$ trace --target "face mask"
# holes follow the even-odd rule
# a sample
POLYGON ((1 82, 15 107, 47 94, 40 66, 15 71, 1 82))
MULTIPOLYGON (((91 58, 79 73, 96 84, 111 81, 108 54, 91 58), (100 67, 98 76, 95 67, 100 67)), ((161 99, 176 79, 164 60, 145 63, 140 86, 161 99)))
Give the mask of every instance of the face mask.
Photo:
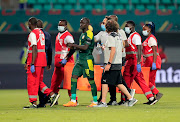
POLYGON ((142 31, 142 33, 144 36, 148 36, 149 32, 148 34, 147 30, 143 30, 145 31, 142 31))
POLYGON ((125 27, 125 32, 128 34, 130 34, 131 30, 130 31, 130 27, 125 27))
POLYGON ((58 30, 61 32, 64 32, 65 31, 65 27, 63 26, 58 26, 58 30))
POLYGON ((106 30, 105 25, 101 24, 101 28, 104 32, 106 30))

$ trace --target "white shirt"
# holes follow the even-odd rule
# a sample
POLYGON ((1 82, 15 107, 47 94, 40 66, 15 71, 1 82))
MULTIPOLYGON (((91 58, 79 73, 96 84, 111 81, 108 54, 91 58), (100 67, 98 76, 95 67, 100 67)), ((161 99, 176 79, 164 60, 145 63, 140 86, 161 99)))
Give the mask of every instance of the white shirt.
POLYGON ((141 45, 142 41, 141 43, 141 37, 139 35, 135 34, 132 39, 132 43, 136 45, 141 45))
MULTIPOLYGON (((118 33, 120 36, 122 40, 123 41, 127 40, 126 34, 125 33, 123 29, 118 29, 118 33)), ((123 52, 122 53, 122 57, 126 57, 126 54, 125 49, 122 43, 123 48, 122 46, 123 52)))
POLYGON ((150 37, 148 41, 148 45, 149 47, 156 46, 157 46, 157 44, 156 40, 152 37, 150 37))
POLYGON ((37 45, 37 39, 35 33, 31 32, 29 35, 28 41, 32 44, 29 46, 37 45))
POLYGON ((94 37, 96 41, 101 41, 101 44, 105 44, 107 40, 108 33, 105 31, 101 31, 95 36, 94 37))
POLYGON ((116 51, 113 59, 112 64, 122 64, 122 41, 119 36, 114 37, 110 35, 106 36, 107 38, 107 42, 105 43, 104 56, 104 63, 108 63, 110 56, 110 51, 111 53, 110 47, 115 47, 116 49, 116 51))
MULTIPOLYGON (((74 43, 74 41, 73 37, 68 35, 68 36, 65 37, 64 42, 66 44, 70 43, 74 43)), ((60 38, 65 32, 66 32, 68 31, 66 31, 63 33, 60 33, 60 38)))

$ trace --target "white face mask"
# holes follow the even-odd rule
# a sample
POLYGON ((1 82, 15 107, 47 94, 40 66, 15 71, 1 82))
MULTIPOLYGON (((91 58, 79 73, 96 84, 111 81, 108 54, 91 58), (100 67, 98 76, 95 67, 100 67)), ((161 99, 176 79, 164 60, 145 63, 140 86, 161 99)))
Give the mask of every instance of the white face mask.
POLYGON ((61 32, 64 32, 65 31, 65 27, 63 26, 58 26, 58 30, 61 32))
POLYGON ((130 34, 131 30, 130 31, 130 27, 125 27, 125 32, 128 34, 130 34))
POLYGON ((145 36, 148 36, 149 32, 146 31, 148 30, 144 30, 143 32, 142 30, 142 34, 145 36))

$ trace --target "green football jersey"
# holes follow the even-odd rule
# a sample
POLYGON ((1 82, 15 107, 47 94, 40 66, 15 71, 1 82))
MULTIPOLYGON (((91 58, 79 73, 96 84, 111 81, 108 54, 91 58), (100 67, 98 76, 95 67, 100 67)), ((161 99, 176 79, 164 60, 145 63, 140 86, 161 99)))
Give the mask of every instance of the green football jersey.
POLYGON ((80 50, 79 53, 79 59, 82 60, 93 59, 93 55, 92 54, 94 47, 95 42, 94 41, 94 36, 92 31, 89 30, 87 31, 86 32, 81 34, 79 41, 79 45, 83 45, 88 44, 89 46, 87 50, 80 50))

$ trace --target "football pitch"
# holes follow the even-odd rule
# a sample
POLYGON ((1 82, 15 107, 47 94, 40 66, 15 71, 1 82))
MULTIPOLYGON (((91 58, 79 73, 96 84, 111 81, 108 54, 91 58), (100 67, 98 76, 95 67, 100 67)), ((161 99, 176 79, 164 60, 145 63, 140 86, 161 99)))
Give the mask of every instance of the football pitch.
MULTIPOLYGON (((53 106, 52 108, 48 106, 45 108, 23 110, 23 106, 29 105, 27 90, 0 90, 0 122, 7 121, 7 122, 22 121, 29 122, 27 121, 33 122, 31 121, 38 122, 62 122, 67 121, 67 122, 71 121, 76 122, 97 122, 95 121, 102 122, 106 121, 109 122, 118 121, 125 122, 123 121, 132 122, 136 122, 134 121, 143 122, 171 122, 180 122, 180 88, 158 88, 164 95, 160 101, 152 106, 142 104, 147 101, 144 95, 140 94, 135 94, 135 98, 139 100, 136 105, 132 107, 118 106, 110 106, 106 108, 88 108, 85 106, 89 105, 92 98, 90 91, 77 91, 79 106, 75 107, 71 107, 67 108, 61 105, 69 101, 67 90, 60 90, 60 97, 58 101, 60 105, 53 106)), ((117 97, 117 101, 120 102, 120 95, 118 92, 117 97)), ((107 102, 109 101, 109 95, 108 93, 107 102)), ((99 97, 100 92, 98 92, 99 97)))

